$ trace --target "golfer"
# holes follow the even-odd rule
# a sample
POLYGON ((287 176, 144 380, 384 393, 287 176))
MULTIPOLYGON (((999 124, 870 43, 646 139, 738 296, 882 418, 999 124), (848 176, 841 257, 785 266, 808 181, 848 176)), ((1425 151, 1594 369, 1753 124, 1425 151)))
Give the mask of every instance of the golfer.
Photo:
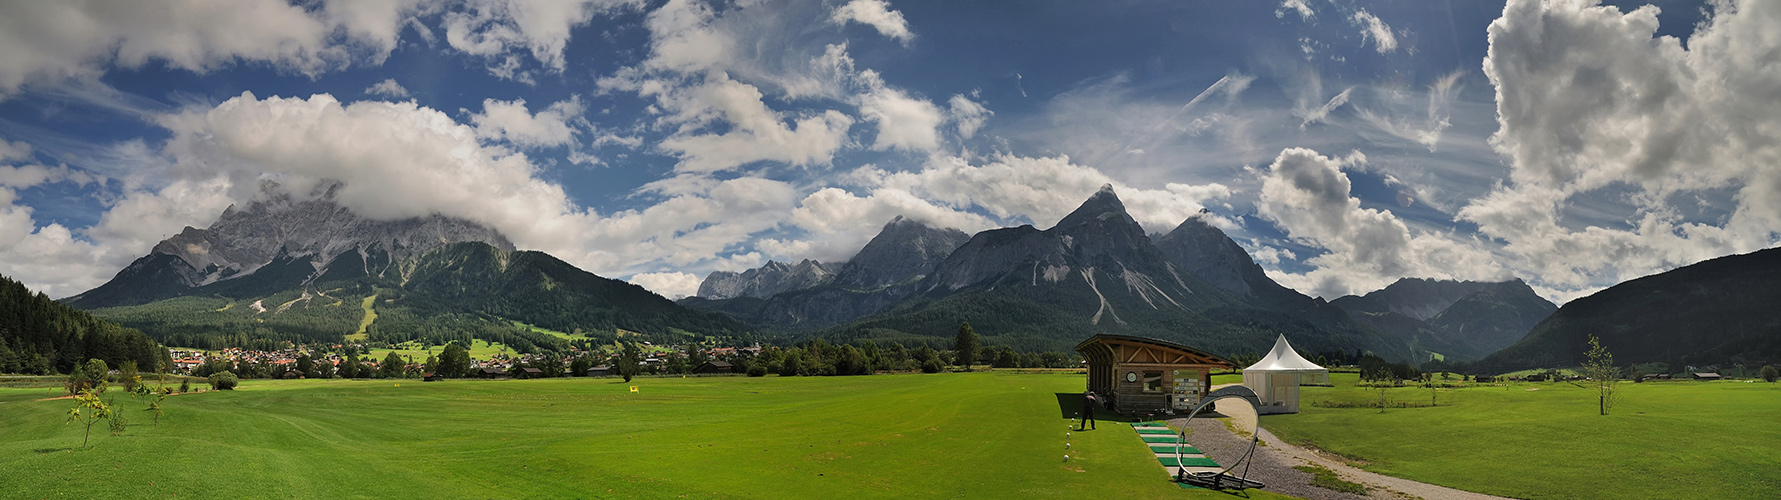
POLYGON ((1095 423, 1094 418, 1094 410, 1098 403, 1097 396, 1091 391, 1085 391, 1083 399, 1084 403, 1081 414, 1082 418, 1078 431, 1092 429, 1095 423))

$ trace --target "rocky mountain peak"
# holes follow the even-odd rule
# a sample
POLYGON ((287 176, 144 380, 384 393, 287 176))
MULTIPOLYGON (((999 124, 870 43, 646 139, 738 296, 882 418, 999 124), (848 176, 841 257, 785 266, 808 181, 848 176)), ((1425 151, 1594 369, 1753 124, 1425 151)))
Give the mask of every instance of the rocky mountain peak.
POLYGON ((353 268, 375 275, 381 272, 375 265, 388 266, 446 244, 479 241, 509 252, 516 247, 497 230, 467 220, 437 215, 397 220, 378 220, 362 217, 333 200, 338 183, 323 183, 307 198, 294 197, 273 183, 266 183, 259 198, 242 205, 230 206, 208 229, 188 228, 156 245, 150 253, 100 287, 69 299, 71 304, 88 308, 138 304, 178 295, 187 289, 243 278, 276 261, 302 263, 312 268, 311 279, 322 276, 338 258, 354 259, 353 268))
POLYGON ((706 279, 702 282, 697 296, 708 299, 727 299, 741 297, 767 298, 783 292, 808 288, 825 284, 833 280, 834 272, 830 266, 806 258, 795 265, 771 260, 759 267, 741 272, 715 271, 707 275, 706 279))
POLYGON ((927 223, 899 215, 893 219, 844 266, 836 276, 835 284, 848 287, 870 289, 918 281, 926 276, 959 246, 969 239, 968 235, 956 229, 936 227, 927 223))
POLYGON ((1062 219, 1054 226, 1052 230, 1063 230, 1090 223, 1101 222, 1129 223, 1136 228, 1136 222, 1130 217, 1121 201, 1110 184, 1106 184, 1099 190, 1082 203, 1078 208, 1062 219))

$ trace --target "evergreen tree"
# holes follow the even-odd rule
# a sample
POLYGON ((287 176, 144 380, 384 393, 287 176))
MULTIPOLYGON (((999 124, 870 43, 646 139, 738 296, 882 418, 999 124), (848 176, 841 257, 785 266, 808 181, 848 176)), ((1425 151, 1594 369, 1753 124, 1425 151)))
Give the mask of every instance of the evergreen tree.
POLYGON ((295 363, 297 372, 305 377, 310 377, 314 376, 314 362, 307 352, 299 355, 295 363))
POLYGON ((955 339, 955 360, 958 365, 964 367, 967 371, 971 371, 971 363, 976 360, 979 347, 979 338, 967 321, 963 322, 955 339))
POLYGON ((356 354, 349 353, 338 369, 342 378, 352 379, 361 377, 359 360, 356 354))
POLYGON ((385 358, 379 368, 379 374, 384 378, 395 378, 400 377, 404 374, 405 368, 405 364, 400 356, 395 351, 391 351, 385 358))
POLYGON ((454 341, 447 344, 443 350, 437 371, 442 374, 449 377, 462 377, 469 374, 471 367, 471 360, 467 349, 458 342, 454 341))
POLYGON ((616 367, 623 378, 625 382, 629 382, 639 373, 642 360, 642 356, 640 348, 633 342, 626 342, 623 347, 623 352, 616 362, 616 367))

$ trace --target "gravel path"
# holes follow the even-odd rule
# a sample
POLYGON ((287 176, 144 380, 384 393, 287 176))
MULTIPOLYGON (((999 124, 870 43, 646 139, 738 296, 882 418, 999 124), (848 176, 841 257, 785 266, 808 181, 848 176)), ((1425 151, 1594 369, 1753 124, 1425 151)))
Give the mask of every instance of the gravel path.
MULTIPOLYGON (((1449 499, 1466 500, 1505 499, 1501 497, 1465 491, 1383 475, 1351 467, 1338 458, 1283 442, 1264 428, 1259 431, 1262 443, 1257 447, 1246 477, 1266 484, 1266 491, 1314 500, 1409 499, 1445 500, 1449 499), (1304 464, 1314 464, 1331 470, 1344 480, 1363 484, 1369 488, 1369 496, 1362 496, 1311 486, 1312 474, 1293 468, 1304 464)), ((1182 418, 1169 421, 1171 428, 1180 429, 1184 424, 1193 431, 1187 440, 1221 465, 1234 463, 1249 447, 1251 438, 1238 436, 1225 426, 1223 419, 1197 418, 1191 423, 1182 418)), ((1244 468, 1238 467, 1232 474, 1242 476, 1244 468)))

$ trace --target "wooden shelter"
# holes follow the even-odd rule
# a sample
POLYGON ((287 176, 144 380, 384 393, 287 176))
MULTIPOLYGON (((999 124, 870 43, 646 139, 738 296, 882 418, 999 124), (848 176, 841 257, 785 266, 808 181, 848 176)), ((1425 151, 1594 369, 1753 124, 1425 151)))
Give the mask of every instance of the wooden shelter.
POLYGON ((1220 357, 1192 348, 1163 340, 1123 335, 1099 334, 1080 343, 1075 349, 1085 358, 1088 369, 1088 390, 1096 392, 1111 410, 1128 414, 1150 412, 1166 413, 1186 411, 1194 407, 1210 389, 1210 375, 1214 369, 1234 369, 1234 364, 1220 357))
POLYGON ((599 365, 588 369, 586 375, 590 377, 602 377, 614 374, 617 371, 612 367, 608 365, 599 365))

